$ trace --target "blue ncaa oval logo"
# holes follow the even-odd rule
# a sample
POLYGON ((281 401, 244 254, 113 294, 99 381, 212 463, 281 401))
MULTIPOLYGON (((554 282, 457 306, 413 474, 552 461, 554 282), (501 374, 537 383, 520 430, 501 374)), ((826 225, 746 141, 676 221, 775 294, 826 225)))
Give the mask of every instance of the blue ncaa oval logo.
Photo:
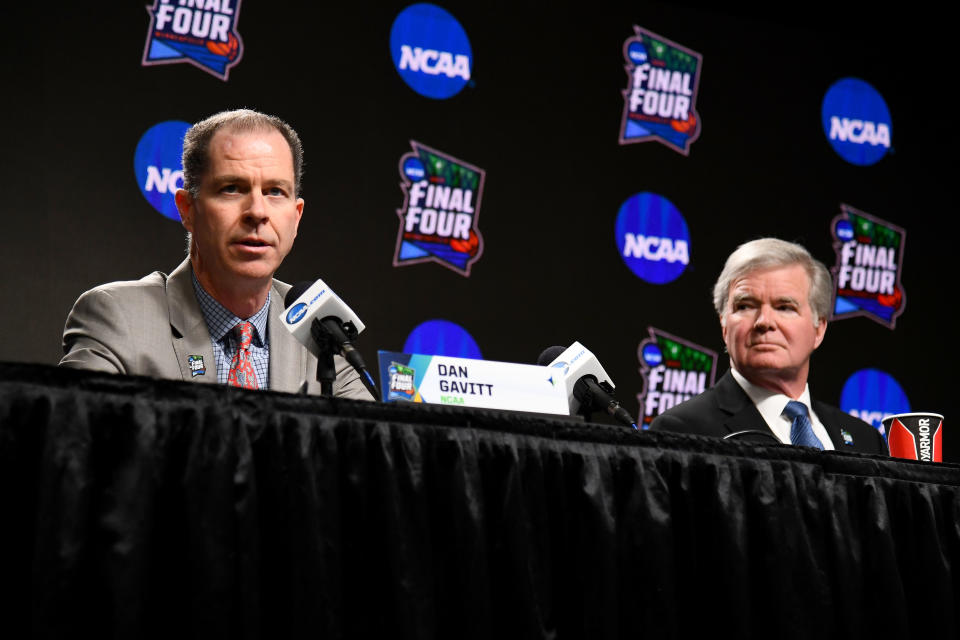
POLYGON ((413 182, 417 182, 424 178, 426 174, 426 170, 423 164, 419 158, 412 156, 405 158, 403 165, 403 171, 405 176, 413 182))
POLYGON ((620 256, 629 269, 640 278, 652 284, 666 284, 676 279, 684 272, 690 261, 690 235, 685 219, 673 204, 663 196, 647 192, 641 192, 630 197, 621 206, 616 219, 615 231, 616 241, 620 256))
POLYGON ((288 324, 295 324, 303 318, 307 310, 307 305, 303 301, 293 306, 288 312, 286 318, 288 324))
POLYGON ((635 65, 641 65, 647 62, 648 56, 647 50, 643 43, 637 41, 633 41, 628 46, 627 52, 630 59, 635 65))
POLYGON ((465 31, 453 15, 442 8, 428 3, 420 3, 409 6, 399 13, 391 27, 390 48, 393 63, 404 82, 420 95, 436 99, 447 99, 459 93, 470 79, 472 68, 472 50, 465 31))
POLYGON ((184 135, 191 125, 182 121, 171 120, 158 123, 147 130, 141 137, 135 150, 134 165, 135 175, 141 192, 152 207, 168 218, 179 221, 180 217, 174 199, 175 192, 183 186, 182 149, 184 135))
POLYGON ((648 366, 653 367, 660 365, 663 361, 663 355, 661 350, 657 344, 649 343, 642 348, 642 356, 643 360, 648 366))
POLYGON ((457 324, 446 320, 434 319, 422 323, 413 329, 404 344, 403 352, 409 354, 436 355, 479 359, 483 359, 480 350, 474 339, 464 328, 457 324))
POLYGON ((853 227, 848 219, 840 219, 835 226, 835 232, 838 239, 845 242, 854 239, 854 232, 853 227))
POLYGON ((889 110, 882 96, 869 83, 857 78, 844 78, 834 83, 827 91, 824 97, 821 110, 822 126, 830 144, 843 159, 852 164, 862 166, 874 165, 891 149, 892 122, 889 110))
POLYGON ((907 412, 911 410, 909 401, 902 387, 890 374, 880 370, 868 368, 854 372, 846 381, 841 392, 840 406, 842 410, 863 420, 883 431, 882 420, 884 416, 907 412))

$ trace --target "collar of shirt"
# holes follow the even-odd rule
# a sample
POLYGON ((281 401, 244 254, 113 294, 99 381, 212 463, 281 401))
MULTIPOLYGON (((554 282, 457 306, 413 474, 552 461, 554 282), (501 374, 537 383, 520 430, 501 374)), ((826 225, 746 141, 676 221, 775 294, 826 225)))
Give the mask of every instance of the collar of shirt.
POLYGON ((199 304, 213 342, 221 342, 227 334, 240 322, 247 321, 253 324, 254 328, 253 345, 263 348, 271 298, 269 290, 264 305, 251 317, 244 319, 238 317, 224 307, 204 289, 191 269, 192 280, 199 304))
MULTIPOLYGON (((783 413, 787 403, 793 399, 783 394, 774 392, 750 382, 731 365, 731 373, 736 381, 752 400, 758 411, 775 436, 782 442, 786 444, 791 444, 790 435, 792 420, 783 413)), ((825 428, 812 407, 809 389, 809 385, 805 385, 803 392, 796 400, 802 402, 808 410, 814 433, 821 442, 824 449, 833 450, 834 446, 825 428)))

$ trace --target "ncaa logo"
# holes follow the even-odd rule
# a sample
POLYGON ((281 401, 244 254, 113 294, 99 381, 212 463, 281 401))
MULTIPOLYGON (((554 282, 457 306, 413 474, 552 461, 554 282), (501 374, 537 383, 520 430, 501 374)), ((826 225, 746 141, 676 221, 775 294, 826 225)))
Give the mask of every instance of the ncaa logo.
POLYGON ((841 219, 836 224, 834 229, 837 239, 843 242, 848 242, 853 240, 855 236, 853 228, 849 220, 841 219))
POLYGON ((303 318, 308 308, 306 304, 301 302, 293 306, 287 314, 286 319, 288 324, 295 324, 303 318))
POLYGON ((823 128, 830 144, 843 159, 854 165, 867 166, 877 163, 891 148, 892 121, 889 110, 883 98, 871 85, 857 78, 844 78, 834 83, 827 91, 823 100, 821 114, 823 128))
POLYGON ((648 60, 648 56, 647 49, 641 41, 631 41, 627 47, 627 57, 636 65, 640 65, 645 64, 648 60))
POLYGON ((411 182, 416 182, 425 178, 426 176, 426 170, 422 162, 418 157, 413 156, 409 156, 404 159, 402 167, 403 173, 411 182))
POLYGON ((404 344, 403 351, 408 354, 435 355, 479 359, 483 359, 477 344, 470 334, 458 324, 443 319, 433 319, 422 323, 413 329, 404 344))
POLYGON ((871 424, 883 433, 882 419, 887 416, 911 411, 909 400, 901 386, 891 375, 880 370, 867 368, 857 371, 848 378, 844 385, 841 393, 840 406, 842 410, 871 424))
POLYGON ((182 121, 166 121, 154 125, 143 134, 138 143, 135 152, 134 165, 135 175, 142 195, 156 210, 168 218, 179 221, 180 217, 175 203, 174 196, 177 190, 183 187, 182 150, 184 135, 191 125, 182 121))
POLYGON ((642 360, 648 367, 654 367, 663 363, 663 353, 659 346, 653 342, 648 342, 642 347, 641 354, 642 360))
POLYGON ((685 219, 672 203, 664 197, 653 193, 641 192, 630 197, 620 207, 615 226, 615 237, 620 256, 628 268, 641 279, 652 284, 666 284, 676 279, 683 273, 690 261, 690 235, 685 219))
POLYGON ((391 28, 390 49, 393 62, 401 77, 408 86, 421 95, 435 99, 447 99, 459 93, 470 79, 472 66, 472 50, 465 31, 453 15, 438 6, 427 3, 419 3, 406 8, 398 14, 391 28))

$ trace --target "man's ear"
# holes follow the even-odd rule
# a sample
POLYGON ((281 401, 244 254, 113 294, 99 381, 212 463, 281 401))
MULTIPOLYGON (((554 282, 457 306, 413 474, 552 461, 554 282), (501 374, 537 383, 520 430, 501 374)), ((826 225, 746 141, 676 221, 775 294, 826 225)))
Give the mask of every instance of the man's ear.
POLYGON ((297 215, 297 219, 294 230, 294 235, 296 235, 302 216, 305 203, 304 198, 297 198, 296 203, 297 215))
POLYGON ((815 337, 814 349, 818 348, 822 342, 824 338, 826 329, 828 324, 826 320, 821 318, 819 321, 819 323, 815 329, 816 334, 815 337))
POLYGON ((180 188, 175 194, 175 203, 179 212, 182 224, 185 229, 192 233, 194 229, 194 222, 193 217, 194 213, 193 198, 189 191, 180 188))

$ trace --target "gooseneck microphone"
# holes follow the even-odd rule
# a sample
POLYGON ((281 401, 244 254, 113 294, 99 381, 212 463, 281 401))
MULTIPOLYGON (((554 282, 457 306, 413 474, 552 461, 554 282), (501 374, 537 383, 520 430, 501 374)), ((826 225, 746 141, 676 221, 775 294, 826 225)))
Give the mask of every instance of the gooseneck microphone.
POLYGON ((364 326, 357 315, 320 279, 312 283, 308 281, 297 283, 287 293, 284 300, 285 310, 281 320, 292 335, 318 358, 317 377, 321 384, 321 394, 331 396, 336 375, 333 354, 341 354, 357 372, 361 381, 374 398, 379 396, 375 383, 354 343, 364 326))
POLYGON ((612 381, 603 369, 596 357, 579 343, 575 342, 570 347, 554 346, 545 349, 538 358, 537 364, 558 369, 566 384, 571 414, 579 413, 586 416, 591 412, 597 410, 604 411, 623 424, 638 430, 637 423, 612 395, 614 388, 612 381))

